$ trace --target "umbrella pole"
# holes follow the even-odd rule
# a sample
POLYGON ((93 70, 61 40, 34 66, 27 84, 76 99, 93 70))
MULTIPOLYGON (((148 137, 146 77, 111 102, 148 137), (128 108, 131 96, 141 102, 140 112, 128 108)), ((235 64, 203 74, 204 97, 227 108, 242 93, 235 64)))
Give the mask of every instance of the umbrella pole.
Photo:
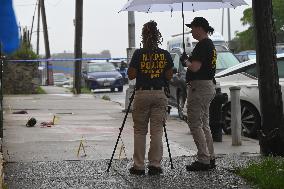
POLYGON ((183 27, 183 50, 185 53, 185 49, 184 36, 184 18, 183 5, 183 1, 182 3, 182 13, 183 27))

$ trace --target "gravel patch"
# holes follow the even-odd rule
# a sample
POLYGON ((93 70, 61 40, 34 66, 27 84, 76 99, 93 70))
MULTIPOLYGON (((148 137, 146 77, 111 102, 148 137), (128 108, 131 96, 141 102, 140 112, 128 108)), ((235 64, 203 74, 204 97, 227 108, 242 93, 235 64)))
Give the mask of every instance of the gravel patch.
POLYGON ((259 161, 262 157, 257 154, 234 154, 230 155, 218 155, 216 161, 218 167, 214 170, 203 172, 187 172, 184 166, 195 160, 195 158, 184 156, 173 158, 174 169, 170 168, 169 158, 164 158, 162 164, 164 172, 159 176, 151 176, 147 175, 141 176, 136 176, 128 174, 128 170, 132 165, 132 159, 114 160, 111 167, 110 172, 106 172, 109 160, 79 161, 60 161, 38 162, 9 162, 5 164, 4 169, 5 176, 4 180, 9 189, 42 188, 42 189, 53 188, 66 188, 70 189, 74 188, 111 188, 115 189, 126 188, 145 188, 149 189, 164 188, 176 188, 215 189, 252 188, 252 186, 234 173, 235 168, 247 166, 252 161, 259 161))

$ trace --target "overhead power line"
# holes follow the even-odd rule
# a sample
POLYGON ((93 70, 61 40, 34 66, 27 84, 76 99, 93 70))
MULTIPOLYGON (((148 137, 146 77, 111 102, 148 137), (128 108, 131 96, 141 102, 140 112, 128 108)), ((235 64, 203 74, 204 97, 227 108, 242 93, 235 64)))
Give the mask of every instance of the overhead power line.
POLYGON ((34 12, 32 19, 32 24, 29 38, 29 43, 31 43, 31 39, 33 31, 34 19, 36 11, 36 10, 38 7, 39 0, 37 0, 35 7, 34 12))

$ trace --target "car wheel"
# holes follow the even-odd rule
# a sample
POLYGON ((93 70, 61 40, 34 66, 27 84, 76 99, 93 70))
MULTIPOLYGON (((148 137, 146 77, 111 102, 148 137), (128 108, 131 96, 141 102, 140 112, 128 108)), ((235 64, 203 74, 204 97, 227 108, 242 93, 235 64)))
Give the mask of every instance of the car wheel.
POLYGON ((185 117, 183 109, 184 109, 185 102, 185 98, 186 98, 184 93, 182 92, 178 92, 177 97, 177 102, 178 108, 177 106, 178 112, 178 116, 179 114, 180 119, 184 120, 185 117))
MULTIPOLYGON (((241 117, 242 133, 244 136, 249 137, 256 138, 257 134, 257 131, 260 127, 260 116, 257 110, 254 106, 250 104, 245 102, 241 102, 241 117)), ((231 134, 231 104, 229 103, 226 105, 225 105, 223 109, 224 123, 223 131, 227 134, 231 134)))
POLYGON ((118 88, 118 92, 122 92, 123 90, 123 86, 119 87, 118 88))
POLYGON ((111 88, 111 92, 115 92, 115 88, 111 88))

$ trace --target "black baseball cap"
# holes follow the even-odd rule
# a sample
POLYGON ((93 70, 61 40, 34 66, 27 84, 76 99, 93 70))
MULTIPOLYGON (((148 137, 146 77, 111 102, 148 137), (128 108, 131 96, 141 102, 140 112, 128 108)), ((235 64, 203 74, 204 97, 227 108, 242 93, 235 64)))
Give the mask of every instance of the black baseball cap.
POLYGON ((211 27, 206 19, 202 17, 195 17, 191 23, 189 24, 185 24, 186 26, 191 28, 193 26, 202 27, 205 31, 209 31, 211 27))

